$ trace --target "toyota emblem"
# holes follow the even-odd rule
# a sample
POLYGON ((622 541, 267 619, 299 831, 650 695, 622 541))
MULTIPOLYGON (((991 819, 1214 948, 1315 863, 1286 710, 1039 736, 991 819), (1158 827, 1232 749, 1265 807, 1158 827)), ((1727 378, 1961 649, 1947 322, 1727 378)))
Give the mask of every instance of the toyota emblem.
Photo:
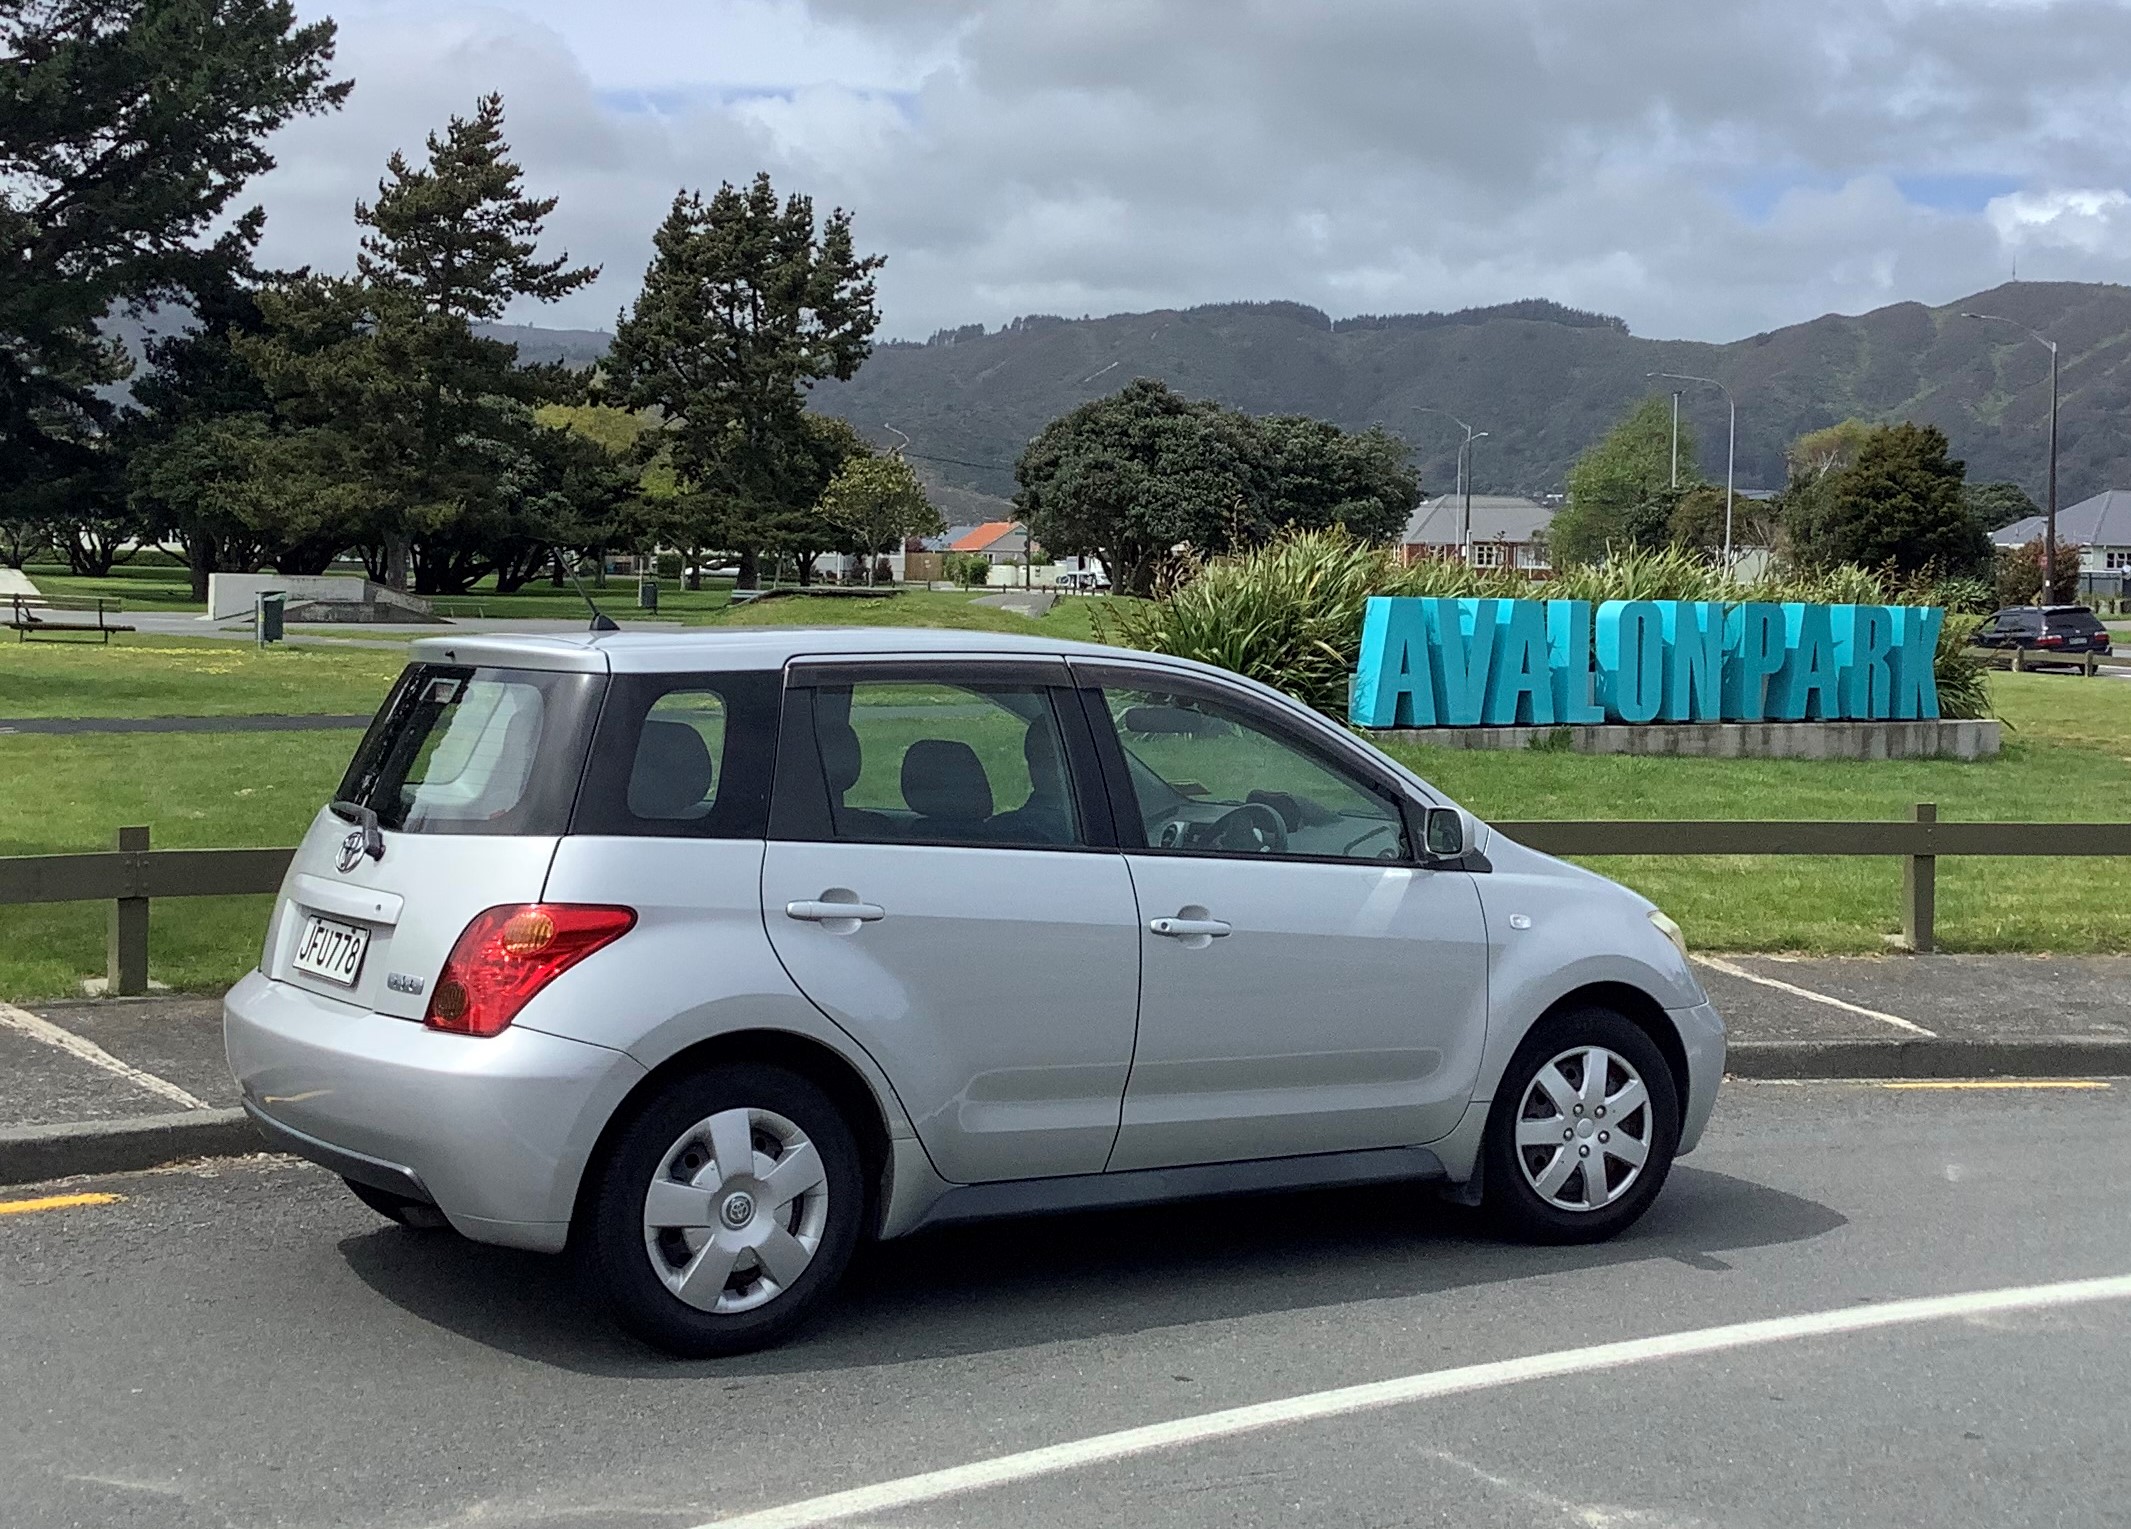
POLYGON ((343 874, 352 872, 365 855, 365 834, 360 828, 345 836, 341 843, 337 859, 337 869, 343 874))

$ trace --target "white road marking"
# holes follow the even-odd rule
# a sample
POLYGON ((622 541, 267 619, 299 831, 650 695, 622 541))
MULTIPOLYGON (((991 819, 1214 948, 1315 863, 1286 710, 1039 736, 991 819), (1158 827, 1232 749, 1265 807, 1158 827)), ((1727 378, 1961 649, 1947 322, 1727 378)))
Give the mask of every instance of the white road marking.
POLYGON ((121 1060, 94 1043, 31 1013, 0 1002, 0 1025, 61 1050, 187 1109, 210 1109, 209 1104, 173 1083, 121 1060))
POLYGON ((1929 1322, 2131 1299, 2131 1274, 1910 1299, 1760 1320, 1545 1353, 1311 1393, 1088 1437, 711 1521, 697 1529, 806 1529, 1158 1451, 1194 1445, 1250 1432, 1536 1380, 1796 1340, 1929 1322))
POLYGON ((1902 1017, 1858 1005, 1778 979, 1759 974, 1719 958, 1699 954, 1692 957, 1695 961, 1719 972, 1841 1010, 1878 1020, 1923 1038, 1937 1038, 1937 1033, 1902 1017))

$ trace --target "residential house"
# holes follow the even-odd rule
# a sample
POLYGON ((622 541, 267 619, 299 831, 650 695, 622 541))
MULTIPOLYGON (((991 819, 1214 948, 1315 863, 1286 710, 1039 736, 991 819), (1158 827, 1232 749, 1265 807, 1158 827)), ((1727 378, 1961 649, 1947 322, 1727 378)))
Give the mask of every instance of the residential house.
MULTIPOLYGON (((2059 510, 2057 518, 2058 541, 2079 545, 2081 552, 2081 592, 2121 596, 2131 592, 2131 490, 2108 490, 2059 510)), ((2047 517, 2034 515, 1992 532, 1993 545, 2002 550, 2019 548, 2044 537, 2047 517)))
MULTIPOLYGON (((1544 537, 1556 508, 1521 496, 1473 494, 1470 501, 1470 560, 1476 568, 1510 570, 1540 575, 1549 569, 1544 537)), ((1421 502, 1401 538, 1400 556, 1406 562, 1463 557, 1468 540, 1465 530, 1466 501, 1462 495, 1446 494, 1421 502)))

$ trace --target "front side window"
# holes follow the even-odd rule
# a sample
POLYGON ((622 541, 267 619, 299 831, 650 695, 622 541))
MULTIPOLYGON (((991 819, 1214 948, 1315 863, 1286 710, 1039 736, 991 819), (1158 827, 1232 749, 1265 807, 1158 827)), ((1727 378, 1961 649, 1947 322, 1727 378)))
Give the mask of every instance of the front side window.
POLYGON ((1136 812, 1149 849, 1206 854, 1249 854, 1360 861, 1408 859, 1404 821, 1397 801, 1244 712, 1207 697, 1155 689, 1105 688, 1102 694, 1123 751, 1136 812))
POLYGON ((596 707, 600 682, 597 675, 421 663, 407 669, 365 737, 336 797, 371 808, 387 831, 438 834, 548 834, 562 831, 584 755, 588 719, 596 707))
POLYGON ((833 838, 874 843, 945 843, 1006 847, 1062 847, 1086 843, 1049 687, 1031 684, 930 682, 897 679, 818 687, 813 694, 813 724, 833 838))

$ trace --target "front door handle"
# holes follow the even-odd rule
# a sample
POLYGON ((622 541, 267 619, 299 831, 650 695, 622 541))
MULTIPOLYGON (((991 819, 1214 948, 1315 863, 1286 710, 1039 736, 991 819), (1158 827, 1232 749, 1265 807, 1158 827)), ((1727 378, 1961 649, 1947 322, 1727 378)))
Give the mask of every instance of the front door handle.
POLYGON ((885 917, 885 908, 870 903, 815 900, 799 900, 786 903, 785 913, 794 920, 816 922, 868 922, 879 921, 885 917))
POLYGON ((1149 921, 1148 928, 1153 934, 1174 938, 1210 937, 1217 938, 1229 936, 1233 928, 1228 922, 1211 918, 1188 918, 1179 916, 1157 918, 1149 921))

